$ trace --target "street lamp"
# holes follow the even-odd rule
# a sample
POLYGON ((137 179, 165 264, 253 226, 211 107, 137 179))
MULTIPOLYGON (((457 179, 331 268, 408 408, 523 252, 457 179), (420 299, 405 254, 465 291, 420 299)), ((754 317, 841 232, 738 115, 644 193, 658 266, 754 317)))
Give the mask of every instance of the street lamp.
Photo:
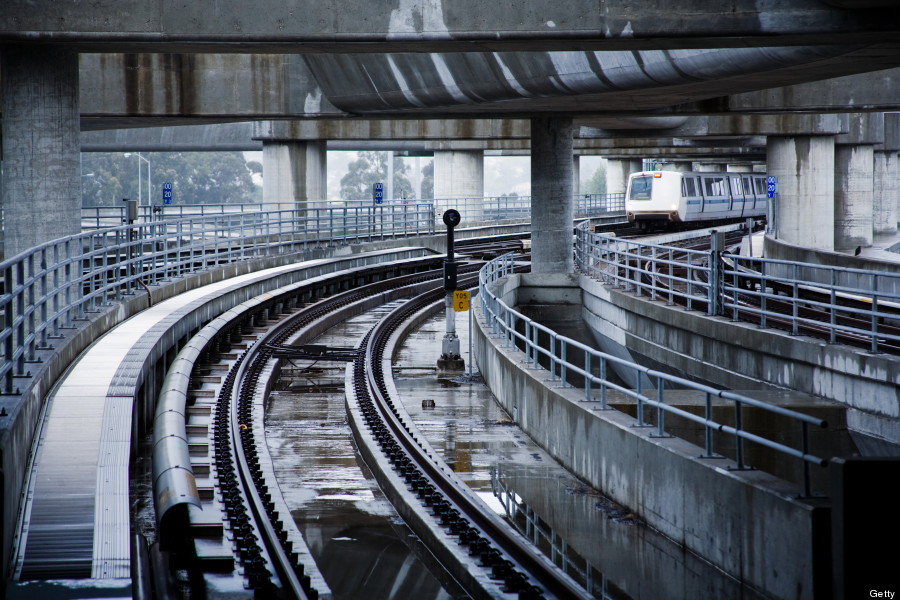
MULTIPOLYGON (((142 204, 142 190, 141 167, 141 160, 145 161, 148 165, 148 206, 152 204, 152 180, 151 165, 150 161, 139 153, 134 153, 139 160, 138 163, 138 179, 139 185, 138 204, 142 204)), ((132 156, 132 153, 124 153, 125 158, 132 156)))

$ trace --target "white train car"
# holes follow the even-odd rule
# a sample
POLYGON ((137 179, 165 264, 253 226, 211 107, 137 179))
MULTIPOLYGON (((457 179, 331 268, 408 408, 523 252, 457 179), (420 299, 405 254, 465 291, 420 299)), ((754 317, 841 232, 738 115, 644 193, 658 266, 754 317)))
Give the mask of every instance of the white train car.
POLYGON ((752 217, 765 217, 767 208, 766 179, 765 174, 728 172, 699 172, 645 171, 630 175, 626 192, 625 205, 628 220, 644 229, 649 226, 752 217))

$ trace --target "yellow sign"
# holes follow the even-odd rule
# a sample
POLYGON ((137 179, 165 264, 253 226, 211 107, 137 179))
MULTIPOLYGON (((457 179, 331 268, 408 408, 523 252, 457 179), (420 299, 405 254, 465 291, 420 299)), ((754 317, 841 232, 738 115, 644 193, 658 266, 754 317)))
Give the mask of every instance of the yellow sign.
POLYGON ((464 290, 457 290, 453 292, 453 307, 456 312, 464 312, 469 310, 469 292, 464 290))

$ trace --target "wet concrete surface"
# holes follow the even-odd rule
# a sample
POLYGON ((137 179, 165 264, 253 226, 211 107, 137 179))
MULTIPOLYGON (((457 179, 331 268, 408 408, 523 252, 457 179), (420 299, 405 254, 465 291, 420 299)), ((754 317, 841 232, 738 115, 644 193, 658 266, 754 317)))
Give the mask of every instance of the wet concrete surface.
MULTIPOLYGON (((335 598, 407 599, 414 598, 442 600, 461 596, 453 585, 444 586, 419 558, 420 546, 379 490, 358 455, 347 420, 344 397, 344 363, 299 361, 286 366, 267 403, 266 426, 267 441, 284 498, 335 598)), ((384 311, 380 310, 346 321, 315 341, 332 346, 355 346, 384 311)))
MULTIPOLYGON (((519 429, 493 399, 490 390, 476 377, 474 383, 462 374, 438 377, 435 366, 440 353, 445 318, 439 313, 405 340, 394 363, 395 383, 406 408, 428 440, 460 476, 501 514, 504 510, 492 492, 492 472, 568 544, 572 564, 583 568, 587 560, 592 566, 593 594, 599 598, 758 598, 757 594, 651 530, 631 513, 568 473, 519 429)), ((452 584, 443 588, 428 566, 415 558, 422 550, 369 476, 356 451, 346 419, 343 391, 344 365, 339 363, 287 365, 267 407, 267 439, 284 497, 312 553, 337 598, 450 598, 461 594, 452 584)), ((331 330, 315 342, 335 346, 355 346, 375 321, 371 312, 331 330)), ((468 362, 468 312, 456 318, 462 356, 468 362)))
MULTIPOLYGON (((478 377, 473 384, 465 374, 439 378, 433 368, 439 355, 444 329, 444 315, 438 315, 428 321, 404 342, 394 362, 395 383, 405 407, 430 443, 465 481, 502 512, 500 501, 492 500, 491 471, 511 490, 563 539, 572 553, 572 564, 583 568, 585 560, 592 565, 593 592, 596 597, 641 599, 754 598, 762 597, 649 528, 632 514, 629 508, 617 504, 570 474, 514 424, 478 377)), ((461 350, 468 369, 468 313, 460 313, 456 321, 461 350)))

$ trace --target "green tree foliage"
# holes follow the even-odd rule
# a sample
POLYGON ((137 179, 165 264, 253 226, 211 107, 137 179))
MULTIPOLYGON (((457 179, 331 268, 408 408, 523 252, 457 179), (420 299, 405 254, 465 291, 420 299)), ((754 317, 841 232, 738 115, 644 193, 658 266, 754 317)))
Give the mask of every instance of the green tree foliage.
POLYGON ((582 189, 582 194, 606 194, 607 187, 606 180, 606 170, 604 165, 601 165, 594 173, 592 177, 587 182, 582 189))
POLYGON ((420 197, 423 199, 432 199, 434 196, 434 161, 430 160, 421 170, 422 174, 420 197))
MULTIPOLYGON (((388 161, 387 152, 373 152, 358 152, 358 159, 349 163, 348 172, 341 180, 341 199, 346 200, 372 200, 373 185, 378 182, 386 183, 387 179, 388 161)), ((401 157, 394 157, 394 198, 413 198, 413 187, 407 176, 410 168, 401 157)))
POLYGON ((162 187, 164 182, 171 182, 173 189, 173 204, 200 204, 245 203, 261 200, 261 191, 252 179, 253 167, 246 162, 241 152, 181 152, 177 153, 145 153, 141 155, 149 160, 152 171, 152 190, 148 191, 148 165, 134 154, 127 157, 120 153, 82 153, 82 194, 84 206, 118 206, 122 198, 138 199, 138 161, 140 160, 142 203, 146 204, 149 198, 155 206, 162 203, 162 187))

